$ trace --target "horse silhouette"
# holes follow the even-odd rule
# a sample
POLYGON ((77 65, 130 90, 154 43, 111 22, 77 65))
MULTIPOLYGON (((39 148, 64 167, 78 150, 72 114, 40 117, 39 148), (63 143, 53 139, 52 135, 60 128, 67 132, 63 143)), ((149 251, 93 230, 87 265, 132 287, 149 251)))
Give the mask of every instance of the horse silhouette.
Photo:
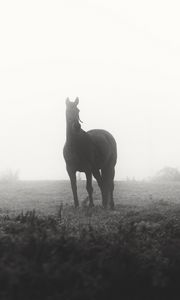
POLYGON ((113 195, 114 185, 115 166, 117 159, 117 151, 116 142, 113 136, 107 131, 99 129, 94 129, 86 132, 82 130, 80 122, 82 122, 79 117, 79 110, 77 106, 79 102, 78 97, 73 103, 67 97, 66 102, 66 140, 63 151, 67 171, 70 178, 75 207, 79 207, 79 202, 77 193, 76 174, 77 171, 86 173, 86 188, 88 193, 89 205, 94 207, 93 198, 92 175, 93 175, 97 182, 101 191, 102 197, 102 203, 105 209, 109 206, 113 209, 114 205, 113 195))

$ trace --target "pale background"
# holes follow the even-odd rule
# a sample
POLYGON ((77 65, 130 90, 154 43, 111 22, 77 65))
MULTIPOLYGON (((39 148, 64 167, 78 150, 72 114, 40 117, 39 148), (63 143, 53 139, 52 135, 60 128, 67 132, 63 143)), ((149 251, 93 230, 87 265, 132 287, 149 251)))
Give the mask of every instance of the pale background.
POLYGON ((6 169, 20 170, 20 179, 62 179, 67 178, 64 161, 62 155, 62 150, 65 139, 65 100, 68 95, 72 101, 78 96, 80 100, 79 107, 84 130, 95 128, 103 128, 112 132, 118 142, 118 162, 116 172, 116 179, 123 179, 127 177, 141 179, 153 175, 156 171, 165 166, 180 167, 180 49, 180 20, 179 16, 180 6, 179 1, 171 1, 153 0, 149 1, 131 0, 118 1, 114 0, 43 1, 39 0, 23 1, 1 0, 0 9, 0 172, 6 169))

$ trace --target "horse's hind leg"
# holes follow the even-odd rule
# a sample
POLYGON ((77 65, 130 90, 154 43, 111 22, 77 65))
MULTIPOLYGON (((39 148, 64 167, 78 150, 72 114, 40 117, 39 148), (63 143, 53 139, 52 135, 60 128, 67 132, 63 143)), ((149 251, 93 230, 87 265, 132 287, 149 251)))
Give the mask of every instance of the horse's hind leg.
POLYGON ((93 175, 96 180, 101 191, 102 194, 102 179, 99 169, 94 169, 92 173, 93 173, 93 175))
POLYGON ((114 177, 115 173, 114 166, 109 165, 105 167, 107 168, 102 169, 102 177, 103 195, 103 205, 106 209, 108 205, 112 209, 114 209, 113 191, 114 189, 114 177))
POLYGON ((104 168, 101 170, 102 176, 102 193, 103 207, 106 208, 107 208, 109 203, 110 203, 110 196, 111 196, 110 192, 109 175, 109 170, 108 168, 104 168))
POLYGON ((86 171, 86 181, 87 179, 86 183, 86 187, 89 197, 89 206, 93 207, 94 206, 93 199, 93 195, 92 197, 93 192, 92 181, 92 174, 89 170, 87 173, 86 171))
POLYGON ((110 208, 113 209, 114 209, 114 201, 113 197, 114 185, 114 180, 115 170, 113 166, 111 169, 110 167, 110 177, 111 175, 110 182, 110 194, 111 192, 110 199, 110 208))

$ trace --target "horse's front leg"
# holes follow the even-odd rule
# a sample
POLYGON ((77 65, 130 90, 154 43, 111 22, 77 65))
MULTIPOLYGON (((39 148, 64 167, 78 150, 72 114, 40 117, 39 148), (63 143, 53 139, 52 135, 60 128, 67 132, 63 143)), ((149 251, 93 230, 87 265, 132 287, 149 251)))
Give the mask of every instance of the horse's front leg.
POLYGON ((76 176, 76 172, 70 168, 67 167, 67 171, 70 178, 72 191, 73 193, 75 207, 78 207, 79 205, 78 197, 77 192, 76 176))
POLYGON ((89 172, 86 172, 86 181, 87 179, 86 183, 86 187, 89 197, 89 206, 92 207, 94 206, 93 199, 93 195, 92 197, 93 193, 92 180, 92 175, 91 171, 87 171, 89 172))

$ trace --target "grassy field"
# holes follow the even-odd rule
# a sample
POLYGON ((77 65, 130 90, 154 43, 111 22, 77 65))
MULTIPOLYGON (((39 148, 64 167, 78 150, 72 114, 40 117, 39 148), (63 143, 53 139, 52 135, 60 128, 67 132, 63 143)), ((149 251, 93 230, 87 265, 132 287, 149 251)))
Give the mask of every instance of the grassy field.
MULTIPOLYGON (((0 183, 0 203, 1 211, 10 213, 31 210, 35 209, 39 214, 56 214, 60 204, 67 205, 73 205, 73 199, 69 181, 20 181, 13 184, 0 183)), ((180 203, 180 183, 158 183, 136 182, 115 182, 115 187, 114 196, 117 209, 118 211, 120 206, 129 206, 146 207, 160 201, 164 201, 171 205, 180 203)), ((82 204, 87 195, 85 186, 86 182, 84 181, 78 181, 78 192, 80 203, 82 204)), ((101 197, 99 189, 94 181, 94 204, 101 207, 101 197)))
POLYGON ((116 182, 114 195, 116 207, 114 211, 104 210, 101 205, 101 199, 99 190, 94 182, 94 197, 95 207, 91 209, 82 202, 86 196, 85 181, 78 182, 78 192, 81 205, 80 209, 74 209, 69 181, 20 181, 13 184, 0 183, 0 299, 26 299, 30 300, 49 299, 77 300, 86 299, 133 299, 179 299, 180 295, 180 183, 169 183, 163 184, 139 182, 116 182))

